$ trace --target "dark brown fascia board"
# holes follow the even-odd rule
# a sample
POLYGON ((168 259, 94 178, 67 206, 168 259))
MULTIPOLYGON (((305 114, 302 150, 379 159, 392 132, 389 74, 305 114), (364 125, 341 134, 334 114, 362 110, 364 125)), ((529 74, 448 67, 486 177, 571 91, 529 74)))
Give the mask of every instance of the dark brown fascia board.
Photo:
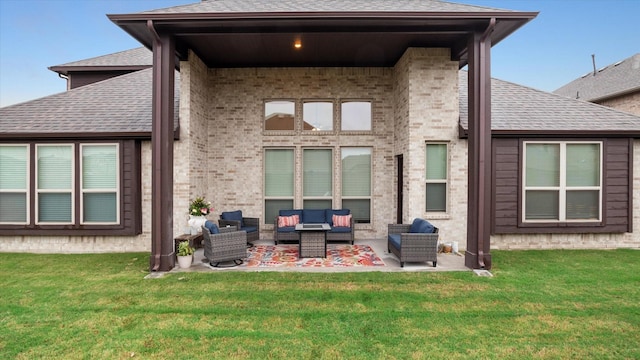
POLYGON ((640 86, 639 86, 628 89, 619 92, 596 98, 593 98, 585 101, 593 102, 596 103, 618 97, 627 95, 632 94, 636 92, 640 92, 640 86))
MULTIPOLYGON (((618 138, 640 138, 640 130, 621 131, 609 130, 584 130, 580 131, 570 130, 515 130, 492 130, 491 134, 493 138, 519 138, 523 137, 530 138, 602 138, 604 137, 609 138, 613 137, 618 138)), ((468 139, 469 134, 469 130, 459 125, 458 130, 460 139, 468 139)))
POLYGON ((102 71, 135 71, 147 69, 152 67, 152 65, 128 65, 124 66, 112 65, 107 66, 54 66, 48 67, 48 69, 57 73, 65 75, 68 75, 69 72, 79 72, 102 71))
MULTIPOLYGON (((46 133, 0 133, 0 141, 8 140, 11 141, 22 141, 35 139, 44 140, 93 140, 97 139, 102 140, 151 140, 152 136, 152 132, 112 132, 80 133, 62 132, 58 133, 52 132, 46 133)), ((179 140, 180 127, 177 125, 174 130, 174 140, 179 140)))
POLYGON ((126 132, 80 133, 64 132, 30 133, 22 132, 20 133, 0 133, 0 140, 5 140, 18 141, 38 139, 41 140, 92 140, 96 139, 105 140, 122 140, 126 139, 151 140, 151 132, 126 132))

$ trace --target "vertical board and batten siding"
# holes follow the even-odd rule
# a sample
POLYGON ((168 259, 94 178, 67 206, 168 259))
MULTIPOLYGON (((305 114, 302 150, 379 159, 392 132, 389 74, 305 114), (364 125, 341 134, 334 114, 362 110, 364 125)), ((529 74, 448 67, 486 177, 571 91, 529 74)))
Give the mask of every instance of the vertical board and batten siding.
MULTIPOLYGON (((522 156, 523 142, 528 139, 511 139, 495 138, 492 145, 493 149, 492 165, 494 169, 493 177, 494 185, 492 234, 542 233, 622 233, 631 231, 632 218, 631 207, 632 159, 631 160, 632 140, 623 138, 597 139, 603 143, 603 211, 601 223, 544 223, 526 224, 521 222, 522 212, 522 177, 523 161, 522 156)), ((554 142, 559 139, 549 139, 554 142)))

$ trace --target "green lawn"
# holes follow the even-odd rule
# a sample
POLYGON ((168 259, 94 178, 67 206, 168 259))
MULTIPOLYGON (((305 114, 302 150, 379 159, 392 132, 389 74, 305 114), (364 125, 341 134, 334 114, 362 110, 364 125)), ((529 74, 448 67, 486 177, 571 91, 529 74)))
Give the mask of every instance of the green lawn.
POLYGON ((157 279, 144 279, 148 268, 148 254, 53 255, 0 254, 0 359, 99 359, 437 359, 640 359, 640 251, 628 250, 598 251, 557 251, 493 251, 493 278, 475 276, 472 272, 431 273, 330 273, 232 272, 176 273, 157 279))

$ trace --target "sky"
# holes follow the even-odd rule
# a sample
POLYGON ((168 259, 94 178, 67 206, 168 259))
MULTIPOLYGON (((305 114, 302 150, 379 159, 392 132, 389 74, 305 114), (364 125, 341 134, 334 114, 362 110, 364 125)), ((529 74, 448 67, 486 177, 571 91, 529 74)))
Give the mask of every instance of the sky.
MULTIPOLYGON (((594 53, 597 69, 627 58, 640 51, 640 0, 457 0, 453 2, 511 10, 540 12, 536 18, 493 47, 491 57, 493 77, 545 91, 552 91, 593 70, 592 55, 594 53)), ((67 82, 47 67, 108 54, 141 46, 138 42, 109 20, 105 14, 122 14, 194 3, 199 0, 0 0, 0 107, 35 99, 65 91, 67 82)))

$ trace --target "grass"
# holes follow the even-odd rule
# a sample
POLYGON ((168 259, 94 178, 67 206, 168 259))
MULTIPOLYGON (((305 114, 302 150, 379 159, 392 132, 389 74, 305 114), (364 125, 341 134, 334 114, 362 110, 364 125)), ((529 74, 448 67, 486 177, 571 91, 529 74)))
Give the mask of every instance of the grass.
POLYGON ((144 279, 148 268, 148 254, 50 255, 22 254, 0 254, 0 358, 15 359, 61 358, 68 359, 177 359, 497 359, 640 359, 640 251, 628 250, 598 251, 557 251, 493 251, 494 278, 478 277, 469 272, 433 273, 341 273, 243 272, 177 273, 157 279, 144 279))

